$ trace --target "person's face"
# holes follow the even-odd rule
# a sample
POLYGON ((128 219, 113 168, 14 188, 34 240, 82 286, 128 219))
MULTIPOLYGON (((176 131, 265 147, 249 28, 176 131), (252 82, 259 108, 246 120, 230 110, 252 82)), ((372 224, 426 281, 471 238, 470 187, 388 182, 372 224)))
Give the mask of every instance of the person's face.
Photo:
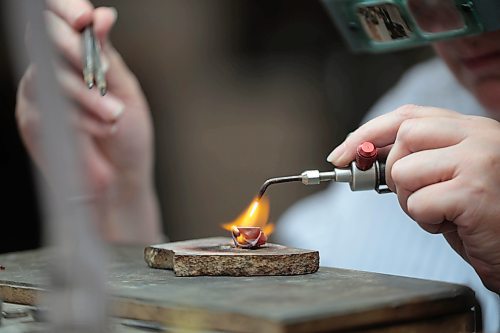
POLYGON ((487 109, 491 112, 493 117, 500 120, 500 31, 495 31, 482 34, 478 36, 462 38, 439 42, 434 43, 434 48, 438 54, 446 63, 456 77, 468 90, 472 92, 479 102, 487 109))

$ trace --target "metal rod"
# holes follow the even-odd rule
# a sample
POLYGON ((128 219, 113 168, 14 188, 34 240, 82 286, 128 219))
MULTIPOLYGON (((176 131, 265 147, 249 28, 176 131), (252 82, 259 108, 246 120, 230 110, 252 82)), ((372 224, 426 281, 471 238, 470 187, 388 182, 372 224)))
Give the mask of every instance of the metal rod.
POLYGON ((105 73, 102 65, 101 58, 101 49, 99 43, 97 39, 94 34, 93 45, 93 51, 95 66, 95 74, 94 74, 97 87, 98 88, 101 95, 102 96, 106 95, 107 89, 107 84, 105 78, 105 73))
POLYGON ((296 175, 298 176, 290 176, 273 178, 266 180, 261 187, 259 191, 257 199, 261 199, 265 192, 268 187, 273 184, 281 183, 298 181, 302 181, 302 176, 300 175, 296 175))
POLYGON ((103 97, 107 91, 107 84, 105 78, 105 72, 101 60, 101 49, 93 29, 93 25, 89 25, 82 31, 83 47, 83 78, 89 89, 93 88, 94 82, 103 97))
POLYGON ((83 77, 86 84, 90 90, 94 85, 94 66, 95 68, 94 59, 94 35, 92 25, 88 25, 90 26, 85 27, 82 34, 83 40, 83 77))

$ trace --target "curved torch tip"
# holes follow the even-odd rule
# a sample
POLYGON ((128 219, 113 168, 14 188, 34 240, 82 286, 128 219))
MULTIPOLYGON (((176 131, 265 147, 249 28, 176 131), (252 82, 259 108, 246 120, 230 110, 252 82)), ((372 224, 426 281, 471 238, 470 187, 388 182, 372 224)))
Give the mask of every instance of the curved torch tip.
POLYGON ((258 194, 257 199, 258 200, 260 200, 263 196, 268 187, 272 184, 282 183, 289 182, 298 181, 302 181, 302 177, 303 176, 300 175, 296 176, 289 176, 283 177, 271 178, 265 181, 261 187, 258 194))
POLYGON ((257 200, 260 200, 263 196, 269 185, 272 183, 271 180, 266 180, 261 187, 259 191, 257 196, 257 200))

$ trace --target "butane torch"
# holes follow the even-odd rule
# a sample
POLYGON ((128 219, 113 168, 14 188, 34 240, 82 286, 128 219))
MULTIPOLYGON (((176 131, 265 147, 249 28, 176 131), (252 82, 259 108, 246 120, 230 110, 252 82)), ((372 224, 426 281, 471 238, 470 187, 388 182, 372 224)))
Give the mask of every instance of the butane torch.
POLYGON ((370 142, 365 142, 358 146, 356 153, 356 160, 351 163, 349 167, 342 168, 336 167, 331 171, 321 172, 318 170, 310 170, 304 171, 301 175, 272 178, 265 181, 261 187, 258 196, 259 200, 263 196, 266 190, 270 185, 280 183, 299 181, 306 185, 314 185, 329 181, 342 182, 349 183, 352 191, 370 190, 374 190, 380 193, 387 193, 391 192, 386 184, 385 177, 385 162, 377 160, 378 155, 377 148, 370 142))

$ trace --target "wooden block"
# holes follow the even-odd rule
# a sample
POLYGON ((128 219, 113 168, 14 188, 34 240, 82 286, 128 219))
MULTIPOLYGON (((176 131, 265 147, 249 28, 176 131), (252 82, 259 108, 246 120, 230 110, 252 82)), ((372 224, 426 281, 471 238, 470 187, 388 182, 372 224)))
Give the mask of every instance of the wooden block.
POLYGON ((149 266, 155 268, 172 269, 176 276, 244 276, 299 275, 313 273, 319 269, 319 251, 298 249, 270 243, 256 249, 245 249, 235 248, 230 238, 217 237, 153 245, 145 248, 144 253, 144 259, 149 266))

